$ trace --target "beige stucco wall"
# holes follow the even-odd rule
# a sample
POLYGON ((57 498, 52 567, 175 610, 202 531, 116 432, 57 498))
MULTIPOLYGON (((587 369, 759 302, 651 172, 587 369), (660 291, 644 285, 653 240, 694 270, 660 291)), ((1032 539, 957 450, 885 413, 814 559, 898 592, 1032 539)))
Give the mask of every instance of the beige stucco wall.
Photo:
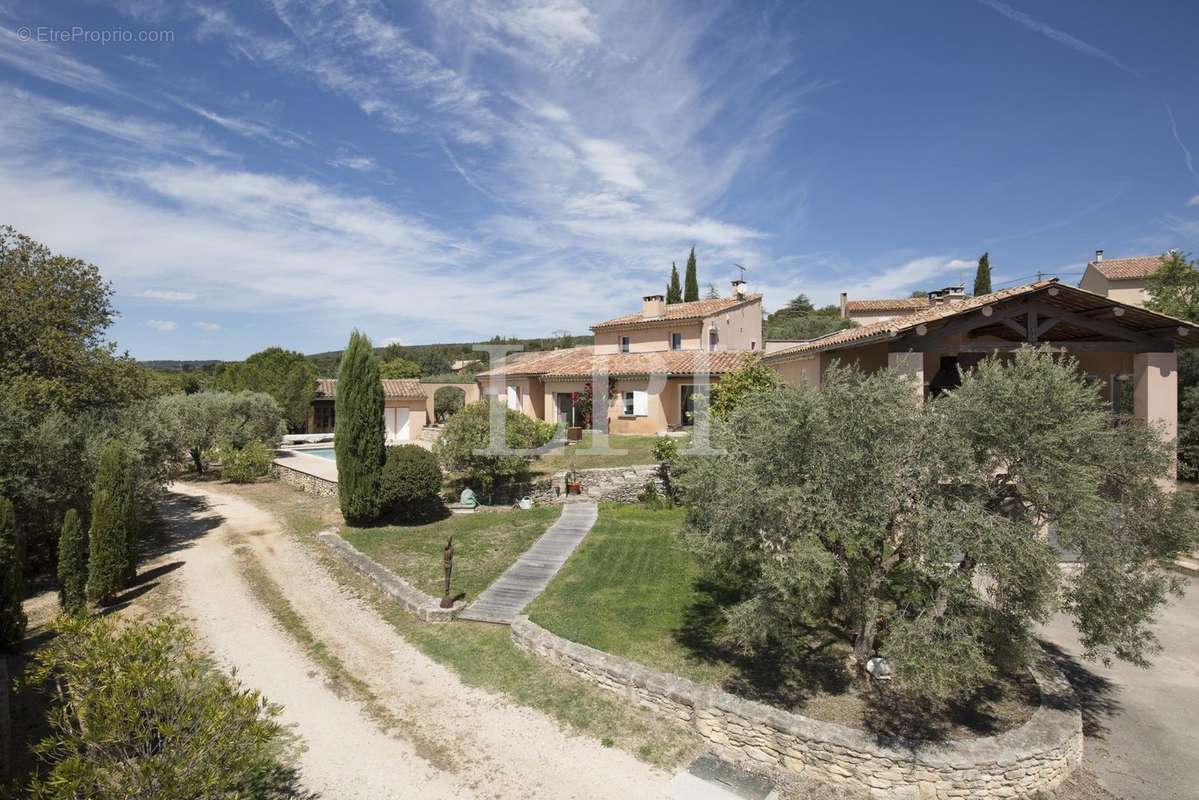
POLYGON ((913 311, 864 312, 857 312, 849 311, 847 317, 860 325, 866 325, 908 315, 915 312, 913 311))
POLYGON ((674 324, 665 324, 642 328, 626 328, 596 333, 594 346, 596 354, 613 354, 619 352, 619 341, 621 336, 628 336, 630 340, 630 352, 649 352, 666 351, 670 349, 670 337, 672 333, 681 333, 683 337, 682 350, 701 350, 701 342, 700 338, 701 326, 698 321, 687 321, 674 324))
POLYGON ((498 401, 503 405, 507 406, 507 386, 518 387, 520 394, 520 407, 512 410, 519 411, 535 419, 543 419, 545 395, 542 381, 535 377, 508 377, 505 384, 493 386, 491 376, 485 376, 478 379, 479 390, 482 397, 493 396, 493 388, 498 401))
POLYGON ((762 349, 762 306, 760 300, 705 318, 700 332, 702 349, 708 349, 708 332, 711 325, 715 325, 718 333, 716 351, 745 351, 762 349))
POLYGON ((460 389, 464 392, 464 404, 470 404, 478 401, 481 396, 480 383, 432 383, 422 384, 427 394, 425 402, 425 417, 427 421, 435 419, 435 396, 438 389, 445 387, 460 389))
POLYGON ((805 358, 791 360, 771 365, 785 384, 800 387, 805 386, 817 388, 821 385, 821 367, 819 354, 814 354, 805 358))
POLYGON ((426 416, 425 399, 421 398, 410 399, 406 398, 385 398, 385 408, 405 408, 409 410, 408 439, 415 439, 420 430, 427 424, 428 417, 426 416))
POLYGON ((1144 306, 1146 297, 1146 281, 1142 279, 1120 280, 1110 280, 1104 276, 1092 266, 1088 265, 1078 286, 1085 290, 1104 295, 1116 301, 1139 306, 1144 306))

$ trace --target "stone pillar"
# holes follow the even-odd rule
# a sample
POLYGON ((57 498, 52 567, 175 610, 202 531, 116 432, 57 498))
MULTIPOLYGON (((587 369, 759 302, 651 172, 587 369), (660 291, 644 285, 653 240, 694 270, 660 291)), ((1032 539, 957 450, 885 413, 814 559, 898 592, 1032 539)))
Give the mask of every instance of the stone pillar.
POLYGON ((924 354, 920 352, 889 352, 888 357, 888 367, 907 379, 912 381, 918 397, 923 402, 925 385, 924 374, 924 354))
POLYGON ((1158 428, 1168 441, 1174 442, 1177 437, 1177 409, 1178 405, 1177 378, 1177 353, 1136 353, 1133 360, 1134 396, 1134 413, 1136 418, 1158 428))

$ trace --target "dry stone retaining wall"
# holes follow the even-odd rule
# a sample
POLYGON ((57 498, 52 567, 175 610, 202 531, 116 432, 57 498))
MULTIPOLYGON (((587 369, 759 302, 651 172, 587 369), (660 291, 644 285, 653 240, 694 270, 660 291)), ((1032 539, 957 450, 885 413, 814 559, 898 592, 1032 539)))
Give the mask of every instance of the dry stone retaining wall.
POLYGON ((440 608, 439 599, 431 597, 360 552, 335 532, 324 531, 316 534, 317 540, 328 548, 334 556, 353 569, 366 577, 383 591, 396 600, 408 611, 424 622, 439 623, 450 623, 465 604, 460 600, 450 609, 440 608))
POLYGON ((558 637, 521 616, 510 627, 516 645, 537 656, 551 660, 583 678, 618 693, 641 706, 690 724, 703 738, 732 756, 770 768, 780 768, 880 798, 900 800, 993 800, 1034 797, 1039 791, 1051 791, 1071 773, 1081 759, 1083 744, 1081 716, 1066 678, 1047 662, 1034 670, 1044 701, 1027 724, 998 736, 945 743, 919 742, 894 738, 882 740, 865 732, 809 718, 741 698, 558 637))
MULTIPOLYGON (((653 481, 661 494, 666 489, 659 473, 659 465, 635 465, 626 467, 598 468, 575 470, 582 485, 583 496, 597 502, 635 503, 649 481, 653 481)), ((566 502, 565 479, 566 471, 554 473, 549 484, 536 487, 528 493, 536 505, 566 502)))
POLYGON ((337 483, 310 474, 284 465, 276 462, 272 464, 270 470, 272 475, 282 482, 297 488, 306 493, 322 497, 337 496, 337 483))

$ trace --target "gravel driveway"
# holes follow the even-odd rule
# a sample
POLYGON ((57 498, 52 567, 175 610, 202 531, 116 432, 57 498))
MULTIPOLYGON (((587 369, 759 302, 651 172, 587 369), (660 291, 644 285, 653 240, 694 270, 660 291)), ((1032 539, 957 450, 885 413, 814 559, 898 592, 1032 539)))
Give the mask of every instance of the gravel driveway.
POLYGON ((1057 617, 1044 629, 1044 636, 1074 658, 1071 678, 1083 701, 1087 735, 1083 765, 1093 772, 1099 784, 1123 800, 1199 800, 1199 580, 1188 578, 1186 596, 1173 602, 1162 615, 1156 631, 1163 648, 1148 670, 1117 662, 1108 667, 1080 660, 1082 649, 1067 617, 1057 617))
POLYGON ((202 533, 176 555, 186 562, 179 571, 181 608, 220 663, 237 670, 240 680, 284 706, 283 720, 294 727, 307 746, 300 765, 306 787, 326 798, 647 798, 661 797, 671 777, 619 750, 566 732, 547 716, 464 684, 453 673, 420 653, 359 600, 346 592, 285 533, 270 514, 236 497, 201 484, 175 484, 165 510, 173 526, 193 526, 202 533), (236 548, 247 548, 312 631, 404 726, 400 736, 386 736, 353 700, 340 697, 326 684, 320 670, 256 600, 242 579, 236 548), (451 765, 434 764, 421 756, 416 744, 451 754, 451 765))

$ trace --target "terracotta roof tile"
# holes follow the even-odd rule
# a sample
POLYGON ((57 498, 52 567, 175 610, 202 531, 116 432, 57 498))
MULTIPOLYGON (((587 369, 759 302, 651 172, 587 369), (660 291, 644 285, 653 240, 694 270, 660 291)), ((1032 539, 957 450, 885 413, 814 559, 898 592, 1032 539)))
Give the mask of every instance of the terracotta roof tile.
POLYGON ((764 355, 763 360, 768 363, 818 352, 857 346, 876 340, 887 340, 921 325, 940 321, 983 307, 1055 287, 1060 296, 1047 298, 1049 302, 1065 306, 1067 300, 1085 308, 1119 307, 1123 309, 1123 323, 1133 330, 1149 330, 1177 325, 1188 330, 1186 334, 1175 337, 1175 343, 1181 346, 1195 346, 1199 341, 1199 326, 1142 308, 1116 301, 1110 298, 1050 279, 1005 289, 955 302, 931 306, 915 313, 840 331, 764 355))
POLYGON ((1163 262, 1162 255, 1143 256, 1095 261, 1088 262, 1088 267, 1094 267, 1101 275, 1110 280, 1120 280, 1139 279, 1147 277, 1158 269, 1163 262))
MULTIPOLYGON (((641 353, 622 353, 595 355, 589 346, 563 350, 524 354, 514 359, 510 358, 506 366, 506 374, 513 376, 533 375, 570 378, 589 377, 597 370, 606 370, 611 377, 657 374, 690 375, 698 368, 717 374, 736 370, 744 366, 751 358, 762 354, 748 351, 664 351, 641 353)), ((490 377, 494 371, 480 373, 480 377, 490 377)))
MULTIPOLYGON (((398 399, 423 399, 427 397, 426 391, 419 379, 383 379, 381 382, 383 386, 385 398, 398 399)), ((317 379, 317 397, 331 398, 335 397, 337 379, 317 379)))
POLYGON ((638 312, 611 319, 591 326, 591 330, 638 325, 651 325, 665 322, 695 319, 702 319, 711 315, 724 312, 743 305, 761 300, 762 294, 748 294, 741 298, 723 298, 671 304, 665 305, 665 316, 646 319, 638 312))
POLYGON ((848 312, 901 311, 917 310, 929 307, 929 300, 925 298, 889 298, 885 299, 849 300, 846 304, 848 312))

